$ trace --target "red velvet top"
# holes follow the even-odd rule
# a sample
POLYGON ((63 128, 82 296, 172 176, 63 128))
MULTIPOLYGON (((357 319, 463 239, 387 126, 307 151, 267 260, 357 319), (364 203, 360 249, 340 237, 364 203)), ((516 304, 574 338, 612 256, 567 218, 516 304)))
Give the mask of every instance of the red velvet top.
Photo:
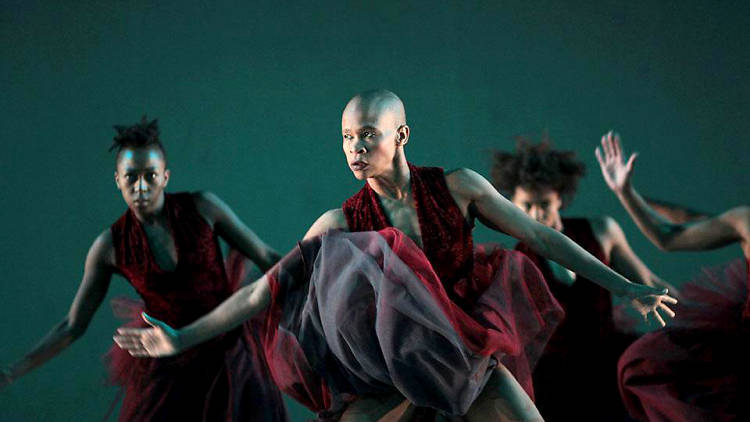
MULTIPOLYGON (((446 183, 443 169, 435 167, 419 167, 409 164, 411 179, 411 190, 413 195, 420 228, 424 252, 447 291, 454 298, 467 299, 468 291, 484 290, 470 281, 473 265, 473 241, 471 232, 473 225, 466 220, 451 194, 446 183)), ((367 183, 359 192, 345 201, 342 206, 350 231, 376 231, 392 226, 382 208, 377 195, 367 183)))
POLYGON ((129 209, 110 227, 116 255, 116 265, 118 272, 126 278, 145 302, 145 309, 149 314, 178 328, 188 324, 210 311, 231 295, 233 290, 227 278, 217 237, 213 230, 197 211, 191 193, 165 194, 164 210, 177 250, 177 265, 174 271, 165 271, 159 268, 152 253, 145 231, 133 212, 129 209))

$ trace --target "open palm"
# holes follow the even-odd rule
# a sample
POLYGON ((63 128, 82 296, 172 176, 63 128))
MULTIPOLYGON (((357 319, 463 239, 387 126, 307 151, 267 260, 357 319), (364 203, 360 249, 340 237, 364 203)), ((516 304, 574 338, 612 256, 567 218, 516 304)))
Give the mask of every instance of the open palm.
POLYGON ((632 174, 634 164, 637 154, 632 154, 626 162, 625 162, 620 143, 619 135, 615 134, 611 131, 601 137, 601 146, 596 148, 595 154, 600 166, 605 181, 611 190, 617 192, 621 191, 629 185, 632 174))
POLYGON ((651 317, 659 323, 662 327, 666 325, 665 317, 673 318, 675 314, 667 304, 673 305, 677 303, 676 299, 666 294, 667 289, 660 289, 638 284, 632 284, 626 295, 632 299, 631 304, 640 315, 647 321, 651 317))
POLYGON ((165 323, 144 313, 143 312, 142 317, 151 327, 145 328, 133 328, 123 327, 118 329, 116 334, 113 338, 119 347, 125 350, 135 357, 162 357, 174 355, 181 351, 179 337, 176 331, 171 327, 165 323))

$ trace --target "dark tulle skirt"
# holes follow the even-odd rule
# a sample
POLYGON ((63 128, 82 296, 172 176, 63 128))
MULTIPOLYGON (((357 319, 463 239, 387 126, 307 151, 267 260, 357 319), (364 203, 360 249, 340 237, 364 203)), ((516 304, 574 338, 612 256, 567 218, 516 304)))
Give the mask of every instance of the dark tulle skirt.
MULTIPOLYGON (((282 395, 272 380, 261 345, 261 337, 264 315, 247 322, 240 328, 173 357, 161 358, 134 358, 117 346, 113 346, 105 357, 111 382, 122 387, 123 399, 119 416, 119 421, 238 421, 267 421, 272 422, 288 420, 282 395)), ((117 317, 128 321, 127 326, 145 326, 139 314, 144 310, 142 301, 116 297, 111 304, 117 317)), ((227 273, 231 283, 236 286, 246 273, 248 263, 239 254, 231 253, 227 263, 227 273)))
POLYGON ((682 300, 675 309, 677 316, 669 328, 645 335, 628 348, 618 363, 619 382, 623 400, 631 415, 638 420, 649 421, 734 421, 747 417, 750 397, 747 381, 750 337, 747 319, 742 316, 747 297, 747 262, 739 260, 720 267, 704 270, 701 276, 687 283, 681 290, 682 300))
POLYGON ((450 415, 464 414, 481 391, 499 361, 507 367, 531 395, 531 371, 553 329, 562 316, 562 310, 550 293, 539 271, 523 254, 494 247, 477 247, 473 272, 466 286, 487 286, 483 291, 473 292, 476 299, 471 309, 464 310, 452 301, 420 248, 398 230, 390 228, 377 232, 346 233, 335 231, 302 243, 267 274, 273 292, 265 328, 264 346, 273 377, 282 390, 325 418, 335 419, 357 396, 397 392, 416 405, 431 408, 450 415))

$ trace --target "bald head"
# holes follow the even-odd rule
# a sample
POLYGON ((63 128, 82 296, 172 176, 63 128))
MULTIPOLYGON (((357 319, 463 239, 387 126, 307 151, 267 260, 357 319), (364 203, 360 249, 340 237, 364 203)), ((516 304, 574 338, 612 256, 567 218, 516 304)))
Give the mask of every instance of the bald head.
POLYGON ((361 180, 367 178, 377 177, 383 174, 391 174, 396 167, 408 172, 408 166, 404 153, 404 145, 408 142, 410 129, 406 123, 404 107, 402 101, 392 92, 385 90, 372 90, 358 94, 348 102, 342 114, 342 128, 343 148, 355 177, 361 180))
POLYGON ((405 108, 402 101, 397 95, 390 91, 382 89, 366 91, 356 95, 347 104, 342 115, 342 127, 346 126, 345 122, 354 120, 384 125, 390 129, 396 129, 406 124, 405 108))

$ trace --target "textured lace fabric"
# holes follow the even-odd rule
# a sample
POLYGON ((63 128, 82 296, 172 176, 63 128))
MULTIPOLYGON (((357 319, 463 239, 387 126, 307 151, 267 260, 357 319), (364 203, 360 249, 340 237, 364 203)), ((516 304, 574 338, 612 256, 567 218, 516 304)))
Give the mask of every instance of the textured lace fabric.
MULTIPOLYGON (((233 331, 201 344, 175 356, 155 359, 133 357, 118 347, 113 345, 106 357, 111 381, 123 387, 124 394, 119 416, 119 421, 158 421, 286 421, 287 417, 281 394, 273 382, 263 354, 257 324, 252 320, 233 331)), ((174 271, 164 271, 157 265, 143 228, 130 209, 111 227, 115 249, 117 270, 131 283, 143 301, 119 298, 113 300, 113 309, 118 317, 128 320, 127 326, 145 327, 139 313, 145 311, 175 327, 181 327, 194 321, 216 307, 236 289, 244 272, 235 268, 227 274, 216 234, 195 208, 192 195, 188 193, 166 194, 164 211, 176 246, 178 258, 174 271)))
POLYGON ((164 209, 177 251, 177 265, 174 271, 165 271, 158 267, 148 242, 144 229, 130 209, 111 227, 118 271, 127 279, 144 301, 147 313, 176 327, 184 326, 213 309, 231 294, 233 289, 227 278, 217 237, 210 226, 200 215, 194 205, 192 195, 188 193, 166 194, 164 209))
POLYGON ((442 169, 410 166, 411 186, 422 238, 422 249, 389 222, 375 193, 367 185, 342 205, 350 232, 329 231, 318 238, 305 240, 266 274, 272 292, 263 346, 275 380, 282 390, 321 415, 338 414, 355 398, 372 394, 399 393, 414 404, 452 415, 464 414, 481 390, 500 361, 532 397, 531 370, 563 313, 535 265, 521 253, 489 245, 473 245, 471 227, 452 198, 442 169))
MULTIPOLYGON (((412 192, 414 196, 421 234, 424 252, 450 296, 459 304, 472 301, 473 297, 481 293, 486 287, 471 277, 474 250, 471 231, 473 227, 465 218, 452 196, 447 186, 442 168, 432 167, 420 167, 409 164, 412 192)), ((344 202, 342 207, 351 232, 376 231, 392 226, 388 220, 375 193, 367 183, 359 192, 344 202)))

